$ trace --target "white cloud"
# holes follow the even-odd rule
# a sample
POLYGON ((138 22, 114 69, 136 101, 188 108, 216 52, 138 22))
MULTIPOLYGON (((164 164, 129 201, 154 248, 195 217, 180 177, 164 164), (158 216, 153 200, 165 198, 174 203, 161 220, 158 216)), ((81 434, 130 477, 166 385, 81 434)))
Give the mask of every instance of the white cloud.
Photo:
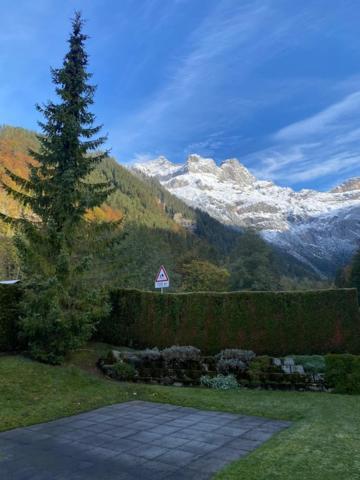
POLYGON ((360 108, 360 91, 355 91, 336 102, 314 115, 280 129, 270 138, 274 144, 270 147, 252 154, 245 159, 246 163, 256 166, 252 171, 261 178, 268 179, 290 185, 294 185, 309 182, 330 180, 334 184, 334 179, 338 179, 338 184, 343 178, 359 175, 360 159, 360 133, 358 112, 360 108))
POLYGON ((359 165, 360 161, 360 154, 355 154, 351 152, 343 152, 331 157, 327 160, 323 161, 318 164, 313 165, 309 168, 300 169, 292 174, 292 178, 294 183, 306 181, 328 176, 345 175, 352 172, 353 168, 359 165))
POLYGON ((328 149, 307 145, 297 145, 286 149, 271 150, 253 154, 245 159, 245 164, 252 164, 255 158, 259 166, 250 170, 259 178, 264 179, 269 179, 290 186, 323 178, 330 177, 346 178, 356 174, 355 170, 360 164, 360 153, 346 151, 333 153, 330 148, 328 149))
MULTIPOLYGON (((162 143, 193 139, 193 143, 206 143, 210 124, 214 120, 217 129, 234 124, 240 119, 245 120, 250 111, 259 107, 259 99, 249 98, 241 95, 241 90, 235 89, 235 85, 240 82, 257 66, 268 60, 275 53, 284 49, 284 37, 288 37, 292 26, 296 21, 296 16, 282 19, 282 23, 274 21, 277 14, 270 1, 239 2, 232 0, 219 0, 216 5, 193 32, 184 45, 182 56, 173 57, 173 62, 168 71, 167 81, 159 88, 151 93, 139 109, 131 112, 111 129, 112 142, 124 151, 130 151, 139 146, 146 151, 154 147, 162 149, 162 143), (228 84, 232 80, 231 90, 228 84)), ((269 94, 261 100, 269 103, 269 94)))
POLYGON ((283 128, 274 135, 274 139, 282 141, 283 140, 291 141, 310 136, 312 136, 323 133, 330 130, 336 130, 338 125, 338 121, 344 121, 349 115, 353 115, 355 112, 359 112, 360 106, 360 91, 356 91, 343 99, 318 113, 304 120, 294 123, 283 128))

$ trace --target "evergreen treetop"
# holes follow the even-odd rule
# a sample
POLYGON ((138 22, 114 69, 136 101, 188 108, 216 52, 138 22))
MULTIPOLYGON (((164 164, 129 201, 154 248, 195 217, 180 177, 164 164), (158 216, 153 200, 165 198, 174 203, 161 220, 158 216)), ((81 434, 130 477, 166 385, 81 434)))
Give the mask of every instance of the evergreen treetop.
POLYGON ((5 190, 24 205, 29 206, 42 223, 58 231, 66 229, 70 232, 72 227, 81 219, 86 211, 103 203, 110 192, 110 186, 106 182, 91 184, 85 180, 107 153, 95 153, 107 139, 103 136, 95 138, 102 126, 93 126, 95 115, 87 110, 93 103, 93 96, 96 87, 87 83, 91 75, 87 72, 88 58, 84 45, 88 37, 82 33, 83 21, 80 13, 76 12, 72 25, 72 32, 68 42, 70 47, 61 68, 51 70, 52 78, 59 101, 58 103, 51 101, 42 106, 37 105, 37 109, 45 118, 45 122, 39 122, 42 132, 38 137, 40 146, 38 151, 31 150, 30 153, 35 161, 30 167, 29 179, 25 179, 6 169, 6 173, 18 188, 14 188, 7 183, 4 184, 5 190))

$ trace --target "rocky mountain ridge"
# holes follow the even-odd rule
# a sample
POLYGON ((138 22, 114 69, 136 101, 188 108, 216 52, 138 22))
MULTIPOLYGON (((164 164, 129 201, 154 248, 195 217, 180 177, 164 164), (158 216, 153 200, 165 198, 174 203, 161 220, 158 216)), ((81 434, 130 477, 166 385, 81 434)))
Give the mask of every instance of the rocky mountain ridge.
POLYGON ((183 165, 174 164, 164 157, 159 157, 149 162, 132 165, 133 170, 151 177, 156 177, 165 188, 191 206, 205 211, 222 223, 236 227, 250 227, 259 231, 264 238, 313 268, 316 272, 325 276, 334 274, 337 268, 346 262, 360 242, 360 177, 352 178, 327 192, 306 189, 295 191, 288 187, 281 187, 270 181, 259 180, 243 165, 235 158, 226 160, 218 166, 214 159, 202 157, 192 153, 183 165))

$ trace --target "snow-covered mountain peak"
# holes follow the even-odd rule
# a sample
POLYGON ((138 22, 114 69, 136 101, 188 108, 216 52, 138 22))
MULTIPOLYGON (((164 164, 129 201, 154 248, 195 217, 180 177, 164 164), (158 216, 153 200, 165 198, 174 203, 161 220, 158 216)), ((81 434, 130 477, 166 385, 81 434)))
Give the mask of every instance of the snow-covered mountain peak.
POLYGON ((295 257, 321 271, 334 271, 339 265, 347 260, 357 246, 360 239, 360 177, 350 179, 327 193, 306 189, 297 192, 288 187, 281 187, 268 180, 258 180, 235 158, 225 160, 219 167, 213 159, 191 154, 184 165, 174 164, 164 157, 160 157, 150 162, 134 165, 134 169, 147 175, 157 177, 164 187, 190 205, 205 211, 223 223, 237 227, 251 227, 256 229, 269 241, 282 248, 295 257))
POLYGON ((222 162, 220 166, 221 172, 222 170, 221 179, 224 181, 232 181, 237 183, 240 185, 250 185, 254 183, 256 179, 249 171, 245 166, 240 163, 238 159, 234 158, 230 158, 232 159, 227 159, 222 162))
POLYGON ((355 177, 347 180, 330 191, 336 193, 348 192, 356 190, 360 190, 360 177, 355 177))
POLYGON ((165 156, 160 156, 152 160, 142 163, 135 163, 132 167, 133 169, 142 173, 148 176, 154 176, 159 178, 166 178, 170 175, 172 175, 181 168, 181 165, 177 165, 168 160, 165 156))
POLYGON ((210 173, 216 175, 218 168, 213 158, 205 158, 199 155, 195 154, 190 154, 187 159, 185 166, 185 171, 195 173, 210 173))

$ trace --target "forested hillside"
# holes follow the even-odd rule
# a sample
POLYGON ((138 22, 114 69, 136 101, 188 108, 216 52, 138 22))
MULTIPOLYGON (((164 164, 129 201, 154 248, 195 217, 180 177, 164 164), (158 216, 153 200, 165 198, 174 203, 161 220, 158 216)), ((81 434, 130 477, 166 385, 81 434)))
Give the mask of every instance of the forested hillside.
MULTIPOLYGON (((178 290, 199 290, 212 288, 222 290, 252 289, 259 290, 321 286, 313 274, 292 259, 280 254, 253 232, 237 231, 223 225, 205 213, 191 208, 165 190, 156 180, 134 175, 111 158, 107 158, 96 169, 89 181, 96 182, 106 179, 111 181, 115 188, 107 203, 87 213, 88 227, 79 241, 79 253, 95 265, 82 280, 103 286, 108 284, 146 289, 153 288, 154 277, 160 264, 164 264, 169 271, 172 288, 178 290), (99 224, 107 221, 107 228, 98 228, 99 224), (198 280, 194 282, 194 271, 198 280)), ((7 168, 26 178, 29 148, 36 149, 37 141, 35 133, 23 129, 5 126, 0 129, 0 170, 7 168)), ((1 245, 0 250, 0 278, 10 278, 18 276, 18 268, 11 228, 0 224, 1 245)), ((31 216, 31 212, 23 209, 0 188, 0 211, 13 216, 31 216)))

